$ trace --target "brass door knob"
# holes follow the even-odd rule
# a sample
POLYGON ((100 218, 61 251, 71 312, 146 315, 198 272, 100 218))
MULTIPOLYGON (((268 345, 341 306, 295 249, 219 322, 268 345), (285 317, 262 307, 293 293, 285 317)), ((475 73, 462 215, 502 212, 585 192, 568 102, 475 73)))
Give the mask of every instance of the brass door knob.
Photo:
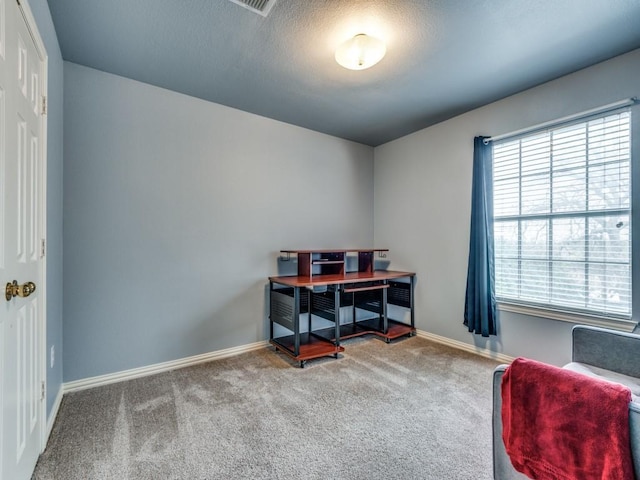
POLYGON ((6 284, 5 293, 5 297, 7 301, 10 301, 13 297, 18 296, 25 298, 32 294, 36 289, 35 283, 31 282, 26 282, 25 284, 19 285, 15 279, 13 282, 6 284))

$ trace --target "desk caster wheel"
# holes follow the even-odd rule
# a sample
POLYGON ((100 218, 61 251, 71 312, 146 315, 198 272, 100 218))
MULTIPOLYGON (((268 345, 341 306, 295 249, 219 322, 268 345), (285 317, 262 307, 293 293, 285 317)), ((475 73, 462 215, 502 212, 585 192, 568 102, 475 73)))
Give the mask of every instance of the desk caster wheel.
POLYGON ((339 355, 340 354, 337 353, 333 354, 333 358, 336 359, 340 358, 339 357, 339 355))
POLYGON ((391 339, 389 338, 385 338, 385 342, 386 344, 390 344, 391 343, 391 339))
POLYGON ((304 368, 306 364, 306 361, 300 361, 299 364, 300 368, 304 368))

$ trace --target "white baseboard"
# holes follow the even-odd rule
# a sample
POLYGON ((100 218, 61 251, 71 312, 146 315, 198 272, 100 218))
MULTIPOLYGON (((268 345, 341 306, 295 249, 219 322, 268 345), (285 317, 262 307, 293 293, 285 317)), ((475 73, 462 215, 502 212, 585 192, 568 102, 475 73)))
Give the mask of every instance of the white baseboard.
POLYGON ((44 442, 43 443, 43 452, 47 444, 53 428, 56 419, 62 402, 64 391, 64 386, 61 384, 57 394, 53 405, 48 417, 47 422, 44 442))
POLYGON ((264 348, 269 344, 266 340, 254 343, 184 358, 142 367, 99 376, 92 377, 64 383, 64 393, 73 392, 133 379, 173 370, 228 357, 264 348))
POLYGON ((469 344, 431 333, 421 330, 417 330, 417 336, 445 345, 472 353, 504 363, 510 363, 516 358, 487 349, 477 347, 469 344))
MULTIPOLYGON (((184 358, 143 367, 78 380, 64 383, 58 395, 47 427, 50 432, 62 399, 62 394, 92 388, 160 373, 228 357, 268 347, 267 340, 184 358)), ((511 363, 515 358, 487 349, 479 348, 469 344, 417 329, 417 336, 442 344, 505 363, 511 363)))

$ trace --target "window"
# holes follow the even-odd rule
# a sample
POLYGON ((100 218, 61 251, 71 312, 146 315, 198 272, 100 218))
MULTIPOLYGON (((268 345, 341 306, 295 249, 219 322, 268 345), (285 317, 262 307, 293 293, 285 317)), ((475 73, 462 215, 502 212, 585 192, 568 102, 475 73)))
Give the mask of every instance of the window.
POLYGON ((495 277, 496 295, 499 302, 520 304, 607 317, 627 319, 631 317, 631 293, 630 114, 627 110, 521 137, 495 142, 493 152, 494 200, 495 277))

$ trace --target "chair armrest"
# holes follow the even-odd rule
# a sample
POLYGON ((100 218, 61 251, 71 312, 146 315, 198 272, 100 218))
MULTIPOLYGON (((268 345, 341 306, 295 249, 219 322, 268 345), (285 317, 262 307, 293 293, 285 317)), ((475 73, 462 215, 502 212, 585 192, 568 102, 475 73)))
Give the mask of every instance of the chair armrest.
POLYGON ((587 364, 640 379, 640 336, 635 334, 627 333, 596 327, 577 325, 572 329, 572 361, 587 364))
POLYGON ((493 413, 492 417, 493 441, 493 475, 495 480, 527 480, 527 477, 515 470, 506 452, 502 437, 502 419, 501 415, 502 407, 501 384, 503 375, 508 365, 498 365, 493 374, 493 413))

